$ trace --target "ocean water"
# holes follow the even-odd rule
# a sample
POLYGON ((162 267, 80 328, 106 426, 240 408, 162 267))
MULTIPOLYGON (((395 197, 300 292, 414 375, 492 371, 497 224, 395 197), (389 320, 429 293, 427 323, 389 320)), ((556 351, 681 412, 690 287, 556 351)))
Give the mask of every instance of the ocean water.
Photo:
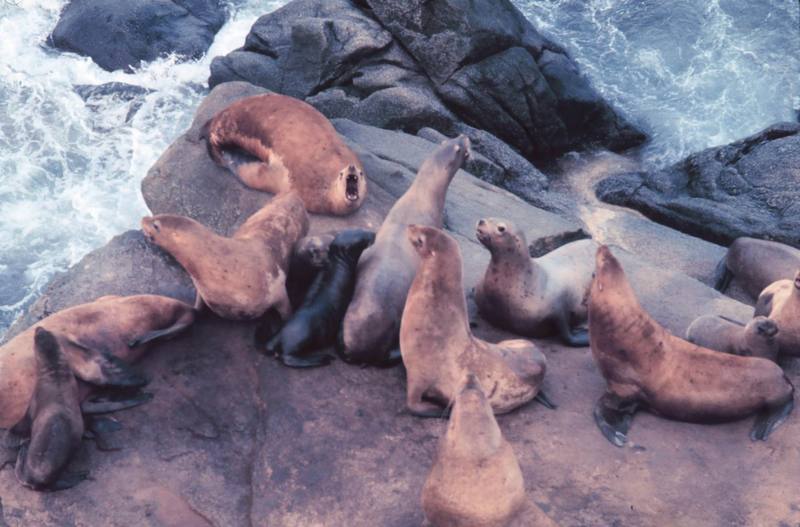
MULTIPOLYGON (((122 231, 136 227, 147 211, 139 192, 140 182, 156 158, 188 125, 205 88, 210 59, 240 46, 256 17, 285 4, 286 0, 231 0, 231 19, 221 30, 205 58, 185 64, 169 57, 146 65, 133 74, 105 72, 87 58, 50 49, 44 44, 67 0, 0 0, 0 155, 0 338, 8 326, 40 293, 51 277, 122 231), (83 100, 73 86, 102 84, 121 81, 147 90, 133 98, 110 94, 83 100)), ((646 162, 658 165, 671 162, 693 151, 748 135, 775 121, 793 117, 792 109, 798 107, 798 3, 793 0, 674 0, 670 2, 622 0, 515 0, 515 4, 546 34, 568 48, 601 93, 652 134, 654 142, 645 149, 646 162)))

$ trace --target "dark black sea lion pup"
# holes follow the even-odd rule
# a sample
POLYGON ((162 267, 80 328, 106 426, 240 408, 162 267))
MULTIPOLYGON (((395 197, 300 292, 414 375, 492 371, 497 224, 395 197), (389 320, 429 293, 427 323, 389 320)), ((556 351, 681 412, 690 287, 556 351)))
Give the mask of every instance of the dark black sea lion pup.
POLYGON ((362 252, 374 242, 375 233, 363 230, 346 230, 337 234, 328 248, 328 262, 322 273, 317 276, 301 306, 277 334, 266 344, 266 353, 275 355, 287 366, 301 368, 320 366, 327 364, 333 359, 329 354, 314 351, 333 344, 345 313, 353 294, 355 284, 357 263, 362 252))
POLYGON ((34 338, 37 375, 34 391, 27 412, 21 421, 10 430, 6 441, 9 447, 14 440, 21 442, 16 464, 16 477, 23 485, 38 490, 62 490, 74 486, 85 478, 85 474, 64 474, 64 469, 79 446, 84 432, 84 422, 81 414, 78 384, 65 355, 54 335, 41 327, 37 327, 34 338))

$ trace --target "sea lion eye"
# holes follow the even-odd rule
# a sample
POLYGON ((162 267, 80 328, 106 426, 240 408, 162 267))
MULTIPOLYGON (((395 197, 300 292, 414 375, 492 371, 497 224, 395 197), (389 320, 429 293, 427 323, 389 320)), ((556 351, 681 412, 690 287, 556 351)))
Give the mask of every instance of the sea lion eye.
POLYGON ((160 221, 157 220, 153 222, 153 226, 155 230, 160 232, 160 226, 161 228, 160 221))
POLYGON ((458 145, 456 145, 455 148, 455 152, 457 153, 461 151, 461 147, 458 145))
POLYGON ((499 224, 497 228, 498 232, 503 233, 506 231, 506 226, 503 224, 499 224))

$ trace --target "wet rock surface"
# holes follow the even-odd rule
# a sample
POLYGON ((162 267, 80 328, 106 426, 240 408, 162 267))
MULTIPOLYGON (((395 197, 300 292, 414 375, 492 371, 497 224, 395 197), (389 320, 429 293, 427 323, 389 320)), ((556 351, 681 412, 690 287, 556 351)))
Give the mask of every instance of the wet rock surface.
POLYGON ((708 149, 690 156, 669 168, 649 173, 641 172, 617 175, 602 181, 597 188, 597 195, 604 201, 637 209, 652 219, 684 232, 726 245, 738 237, 745 236, 773 240, 800 248, 800 123, 778 123, 754 135, 728 145, 708 149))
MULTIPOLYGON (((70 490, 49 494, 34 493, 18 485, 9 466, 0 471, 1 525, 104 525, 415 526, 423 523, 419 497, 446 422, 413 417, 405 411, 405 381, 402 367, 384 369, 352 367, 336 360, 331 366, 312 370, 291 370, 257 352, 253 343, 254 324, 223 321, 207 313, 185 334, 156 346, 142 362, 155 398, 149 404, 114 415, 125 427, 115 434, 122 450, 101 453, 87 440, 71 468, 90 470, 91 479, 70 490)), ((552 341, 538 340, 549 361, 544 390, 560 406, 555 412, 533 403, 497 420, 519 459, 529 498, 561 525, 791 525, 800 522, 800 506, 793 486, 800 464, 800 421, 795 414, 765 443, 748 440, 751 419, 709 427, 668 421, 643 413, 636 416, 625 448, 615 448, 603 438, 592 420, 592 406, 605 387, 588 348, 567 349, 552 341)), ((200 107, 194 124, 158 161, 142 185, 145 198, 152 211, 188 214, 227 234, 270 197, 247 188, 210 160, 195 132, 218 108, 259 90, 242 82, 218 86, 200 107)), ((123 234, 53 282, 21 327, 51 309, 60 309, 106 294, 158 293, 192 300, 191 283, 178 266, 135 231, 123 234)), ((464 286, 475 334, 492 341, 511 337, 478 318, 472 292, 489 260, 489 253, 474 239, 474 222, 483 215, 509 217, 524 229, 533 247, 542 239, 568 238, 582 225, 531 206, 520 199, 463 171, 454 178, 447 200, 446 225, 460 243, 464 259, 464 286)), ((423 138, 338 119, 333 124, 361 156, 370 180, 369 195, 361 211, 347 218, 312 217, 311 232, 324 232, 348 226, 376 228, 434 144, 423 138)), ((673 332, 681 335, 695 317, 714 312, 744 321, 753 309, 719 294, 674 268, 653 266, 622 250, 616 250, 644 307, 673 332)), ((791 362, 786 369, 793 382, 800 382, 800 368, 791 362)))
POLYGON ((224 3, 218 0, 127 0, 123 2, 116 0, 71 0, 64 9, 57 24, 49 38, 49 43, 59 49, 88 56, 101 67, 109 71, 120 70, 131 71, 140 64, 173 53, 188 59, 197 59, 205 53, 226 19, 224 3))
POLYGON ((516 8, 507 0, 452 0, 437 2, 374 0, 359 2, 347 0, 296 0, 256 21, 242 48, 212 61, 209 83, 212 87, 227 81, 242 80, 308 101, 330 118, 346 118, 368 125, 414 133, 428 127, 450 136, 463 132, 473 139, 475 149, 499 167, 502 175, 489 180, 528 199, 547 188, 547 181, 530 162, 544 161, 571 149, 606 147, 617 151, 643 143, 645 135, 619 115, 598 95, 563 48, 541 36, 516 8))

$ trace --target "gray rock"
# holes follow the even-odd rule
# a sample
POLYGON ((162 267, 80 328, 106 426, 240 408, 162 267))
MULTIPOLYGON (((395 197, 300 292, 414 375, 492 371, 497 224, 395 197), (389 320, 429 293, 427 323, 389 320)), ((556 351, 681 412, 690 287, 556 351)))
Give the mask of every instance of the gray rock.
POLYGON ((50 43, 60 49, 88 56, 101 67, 109 71, 122 69, 129 72, 143 61, 147 62, 168 54, 174 53, 187 59, 197 59, 205 53, 226 18, 225 6, 218 0, 129 0, 122 2, 115 0, 71 0, 61 14, 59 21, 49 38, 50 43))
POLYGON ((717 243, 728 244, 738 237, 746 236, 774 240, 800 248, 800 123, 778 123, 752 136, 725 146, 712 148, 699 152, 668 168, 650 173, 639 172, 614 176, 603 181, 597 186, 597 195, 604 201, 637 209, 653 219, 672 227, 717 243))

